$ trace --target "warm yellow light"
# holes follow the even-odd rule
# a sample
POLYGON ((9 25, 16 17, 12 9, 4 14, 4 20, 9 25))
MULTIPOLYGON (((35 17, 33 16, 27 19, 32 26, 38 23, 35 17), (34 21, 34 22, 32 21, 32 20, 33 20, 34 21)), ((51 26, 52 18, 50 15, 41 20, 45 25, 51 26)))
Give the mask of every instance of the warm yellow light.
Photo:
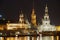
POLYGON ((56 31, 60 31, 60 26, 56 26, 56 31))
POLYGON ((59 36, 57 36, 57 40, 59 40, 59 36))
POLYGON ((54 36, 51 36, 52 40, 54 40, 54 36))
POLYGON ((2 37, 0 37, 0 40, 4 40, 4 38, 2 37))

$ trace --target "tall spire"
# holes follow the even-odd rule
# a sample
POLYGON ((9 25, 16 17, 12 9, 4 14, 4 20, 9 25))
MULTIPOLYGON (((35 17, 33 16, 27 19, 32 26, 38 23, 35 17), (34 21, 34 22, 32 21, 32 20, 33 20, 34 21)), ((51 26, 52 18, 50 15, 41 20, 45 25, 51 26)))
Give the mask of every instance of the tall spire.
POLYGON ((47 3, 45 9, 45 14, 48 14, 48 10, 47 3))
POLYGON ((36 16, 34 8, 34 0, 33 1, 33 5, 31 17, 31 22, 34 26, 38 25, 36 23, 36 16))
POLYGON ((48 10, 47 3, 45 9, 45 14, 44 19, 48 20, 49 19, 48 10))
POLYGON ((48 13, 48 8, 46 3, 45 11, 44 20, 43 18, 42 22, 45 26, 45 24, 50 24, 50 21, 48 13))
POLYGON ((33 1, 33 3, 32 14, 35 14, 34 5, 34 0, 33 1))
POLYGON ((32 14, 35 14, 35 11, 33 7, 32 12, 32 14))

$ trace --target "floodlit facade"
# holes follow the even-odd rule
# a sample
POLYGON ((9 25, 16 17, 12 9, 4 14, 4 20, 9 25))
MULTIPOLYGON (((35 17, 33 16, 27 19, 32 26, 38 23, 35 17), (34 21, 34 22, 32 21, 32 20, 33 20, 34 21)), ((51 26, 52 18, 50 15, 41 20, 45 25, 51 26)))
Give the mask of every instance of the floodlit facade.
POLYGON ((0 25, 0 30, 4 30, 3 25, 0 25))
POLYGON ((19 22, 17 23, 7 23, 7 30, 14 30, 15 28, 15 30, 19 28, 30 28, 31 27, 27 19, 26 21, 24 20, 24 16, 21 10, 21 13, 19 17, 19 22), (23 22, 27 22, 25 23, 23 22))
POLYGON ((56 26, 56 31, 60 31, 60 26, 56 26))
MULTIPOLYGON (((50 21, 48 13, 48 8, 46 4, 45 10, 45 14, 43 19, 42 20, 42 25, 38 28, 39 30, 39 32, 43 32, 48 31, 46 32, 51 31, 56 31, 56 27, 55 26, 50 24, 50 21)), ((41 33, 40 36, 41 34, 40 38, 41 36, 40 40, 52 40, 52 37, 50 36, 43 36, 43 38, 41 33)))
MULTIPOLYGON (((60 26, 56 27, 55 26, 50 24, 50 19, 48 13, 48 8, 46 4, 45 10, 45 14, 43 19, 42 20, 42 25, 37 25, 36 15, 35 12, 34 8, 32 9, 31 20, 31 25, 28 20, 28 19, 25 20, 24 16, 21 10, 21 14, 19 16, 19 22, 17 23, 12 23, 8 22, 6 25, 6 29, 10 31, 18 30, 20 31, 15 31, 14 33, 15 37, 7 37, 6 40, 54 40, 54 36, 45 36, 41 33, 45 32, 49 32, 53 31, 51 32, 56 31, 60 31, 60 26), (22 36, 24 37, 18 36, 21 35, 30 35, 33 34, 34 35, 35 34, 35 36, 22 36), (38 33, 38 36, 36 36, 37 35, 38 33), (34 28, 35 28, 35 29, 34 30, 34 28), (21 29, 23 30, 20 30, 21 29)), ((4 28, 0 25, 1 26, 0 29, 0 30, 4 30, 4 28)), ((4 40, 4 37, 0 37, 0 40, 4 40)), ((57 37, 57 40, 59 40, 59 36, 55 36, 57 37)), ((0 33, 1 36, 3 34, 1 33, 0 33)), ((10 34, 12 34, 11 32, 10 34)), ((0 16, 1 16, 1 15, 0 14, 0 16)))
POLYGON ((36 16, 34 8, 32 10, 31 18, 31 22, 36 28, 37 25, 36 16))

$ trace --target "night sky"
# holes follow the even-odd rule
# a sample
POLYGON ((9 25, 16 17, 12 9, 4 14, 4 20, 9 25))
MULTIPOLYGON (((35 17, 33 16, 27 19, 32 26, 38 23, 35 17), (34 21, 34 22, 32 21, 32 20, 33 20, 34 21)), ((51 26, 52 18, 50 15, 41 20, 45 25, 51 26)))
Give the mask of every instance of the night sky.
MULTIPOLYGON (((30 20, 31 11, 33 7, 33 0, 0 0, 0 15, 1 15, 7 19, 8 20, 18 21, 19 17, 19 15, 20 13, 18 12, 22 10, 25 16, 26 17, 30 20)), ((34 0, 34 6, 35 12, 37 16, 37 21, 40 22, 41 22, 42 19, 44 15, 44 9, 47 2, 49 12, 50 20, 51 20, 51 24, 56 25, 60 25, 60 0, 34 0)))

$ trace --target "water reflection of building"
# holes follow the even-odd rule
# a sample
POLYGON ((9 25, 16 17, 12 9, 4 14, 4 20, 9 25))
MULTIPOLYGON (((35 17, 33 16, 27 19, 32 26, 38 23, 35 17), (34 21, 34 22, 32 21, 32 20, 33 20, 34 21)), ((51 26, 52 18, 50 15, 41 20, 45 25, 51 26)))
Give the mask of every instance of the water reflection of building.
POLYGON ((24 40, 36 40, 37 38, 36 39, 37 35, 37 34, 36 30, 38 29, 33 27, 37 26, 36 23, 36 15, 34 13, 34 9, 32 9, 32 12, 31 19, 32 17, 31 22, 33 26, 31 26, 31 25, 27 19, 25 21, 24 16, 22 12, 22 10, 20 15, 19 18, 19 22, 17 23, 7 23, 7 30, 17 30, 19 31, 15 32, 15 35, 17 35, 15 38, 13 37, 10 38, 9 36, 7 39, 8 40, 12 39, 10 40, 14 39, 12 40, 19 40, 17 39, 24 40), (18 37, 20 34, 21 36, 24 35, 23 37, 18 37), (28 35, 30 36, 27 36, 28 35))
MULTIPOLYGON (((56 39, 59 40, 59 36, 55 36, 55 35, 52 36, 52 34, 51 33, 55 34, 57 30, 59 32, 60 31, 60 26, 56 27, 55 26, 50 24, 50 19, 49 19, 49 15, 48 15, 48 7, 47 7, 47 4, 45 8, 45 15, 44 15, 44 18, 42 19, 42 25, 38 26, 36 22, 36 15, 34 10, 34 8, 32 9, 32 14, 31 14, 31 25, 27 19, 24 18, 25 17, 21 10, 21 14, 19 15, 19 22, 18 23, 11 23, 8 21, 7 25, 0 25, 1 27, 0 27, 0 36, 2 35, 5 35, 6 36, 7 35, 7 36, 12 36, 12 37, 0 37, 0 40, 54 40, 56 39), (1 33, 3 31, 4 34, 1 33), (55 33, 52 32, 55 32, 55 33), (5 29, 7 29, 5 30, 5 29), (5 33, 5 32, 7 32, 5 33), (47 33, 45 34, 45 33, 47 33), (33 25, 33 26, 32 26, 33 25), (51 35, 50 34, 51 34, 51 35), (13 36, 14 36, 14 37, 13 36)), ((60 34, 58 33, 58 34, 60 34)), ((57 34, 56 34, 57 35, 57 34)))

